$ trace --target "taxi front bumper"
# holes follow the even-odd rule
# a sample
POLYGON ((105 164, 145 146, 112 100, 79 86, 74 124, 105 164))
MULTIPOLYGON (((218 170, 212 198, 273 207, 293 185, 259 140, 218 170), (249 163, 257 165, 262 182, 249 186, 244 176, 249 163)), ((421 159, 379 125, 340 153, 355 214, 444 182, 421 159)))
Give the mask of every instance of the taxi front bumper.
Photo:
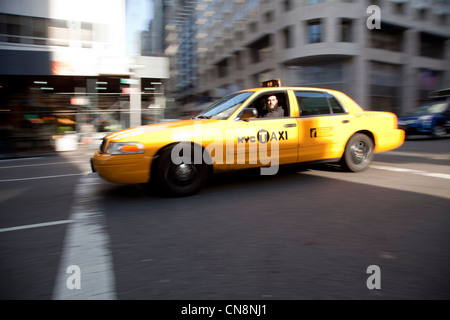
POLYGON ((150 179, 150 172, 151 164, 154 158, 144 154, 122 155, 111 155, 97 151, 90 160, 92 171, 97 173, 104 179, 110 182, 128 184, 148 183, 150 179))

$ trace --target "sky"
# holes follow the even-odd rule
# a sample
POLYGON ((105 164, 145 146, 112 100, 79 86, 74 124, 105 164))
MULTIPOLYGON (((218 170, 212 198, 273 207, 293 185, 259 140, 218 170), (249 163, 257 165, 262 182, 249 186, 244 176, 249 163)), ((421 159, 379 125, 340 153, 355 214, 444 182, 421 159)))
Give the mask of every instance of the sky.
POLYGON ((153 18, 153 0, 126 0, 127 36, 127 54, 132 56, 139 54, 139 36, 140 32, 144 30, 148 30, 150 20, 153 18))

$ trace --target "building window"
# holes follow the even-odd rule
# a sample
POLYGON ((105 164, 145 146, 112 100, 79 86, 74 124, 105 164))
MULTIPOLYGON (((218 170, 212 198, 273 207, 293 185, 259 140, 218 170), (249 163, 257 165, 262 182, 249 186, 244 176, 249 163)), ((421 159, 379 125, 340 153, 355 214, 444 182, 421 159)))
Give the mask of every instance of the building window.
POLYGON ((294 6, 293 5, 293 0, 283 0, 281 6, 282 4, 282 11, 285 12, 292 10, 294 6))
POLYGON ((81 23, 81 35, 82 47, 85 48, 92 48, 93 34, 93 27, 92 23, 81 23))
POLYGON ((443 72, 435 70, 429 69, 419 69, 417 77, 418 87, 420 91, 420 99, 425 100, 429 98, 430 91, 436 90, 443 87, 443 72))
POLYGON ((8 36, 6 41, 12 43, 20 43, 21 41, 20 37, 21 33, 21 31, 20 16, 14 15, 7 15, 5 16, 6 24, 6 33, 8 36))
POLYGON ((69 29, 67 26, 67 21, 63 20, 55 19, 50 22, 49 31, 49 43, 50 45, 61 46, 69 46, 69 39, 70 34, 69 33, 69 29))
POLYGON ((315 20, 307 21, 307 35, 308 43, 318 43, 323 41, 323 29, 320 18, 319 20, 315 20))
POLYGON ((293 28, 294 27, 290 26, 288 27, 287 27, 281 31, 283 42, 283 48, 286 49, 292 48, 294 47, 293 32, 293 28))
POLYGON ((265 23, 270 23, 274 21, 274 12, 272 11, 267 11, 264 15, 264 19, 265 23))
POLYGON ((289 81, 295 85, 306 86, 311 85, 315 86, 327 84, 327 88, 332 84, 338 84, 347 82, 347 65, 343 62, 333 63, 329 62, 325 62, 320 64, 306 65, 290 66, 287 68, 289 81))
POLYGON ((237 70, 242 70, 243 66, 242 61, 242 56, 241 51, 239 51, 235 53, 235 65, 237 70))
POLYGON ((445 47, 445 41, 448 39, 439 36, 427 33, 422 32, 420 35, 420 56, 430 57, 433 58, 443 59, 444 55, 445 47))
POLYGON ((225 39, 224 41, 225 43, 225 47, 229 48, 233 46, 233 43, 231 39, 225 39))
POLYGON ((47 26, 48 22, 47 19, 35 17, 33 19, 33 43, 36 45, 46 45, 47 31, 47 26))
POLYGON ((18 43, 32 45, 47 45, 68 46, 72 43, 81 43, 83 48, 91 48, 93 39, 93 28, 92 23, 88 23, 55 19, 5 14, 0 14, 0 42, 18 43))
POLYGON ((438 24, 442 26, 448 26, 450 24, 449 21, 449 15, 447 14, 440 14, 438 17, 438 24))
POLYGON ((21 37, 20 42, 26 44, 32 44, 32 17, 26 16, 20 16, 19 20, 20 26, 20 35, 21 37))
POLYGON ((402 84, 402 69, 400 65, 390 64, 372 61, 370 64, 370 74, 369 78, 370 88, 370 109, 372 110, 387 111, 397 113, 398 111, 398 102, 400 98, 400 92, 402 84))
POLYGON ((258 63, 272 58, 273 49, 271 43, 271 39, 269 35, 266 35, 252 43, 248 46, 250 54, 250 57, 251 63, 258 63))
POLYGON ((220 78, 225 77, 228 75, 228 59, 225 59, 221 61, 217 64, 218 77, 220 78))
POLYGON ((429 13, 429 9, 426 8, 416 9, 416 19, 419 20, 424 21, 426 20, 429 13))
POLYGON ((235 40, 238 41, 238 42, 243 40, 244 38, 244 33, 241 31, 237 31, 235 34, 235 40))
POLYGON ((405 13, 405 6, 406 8, 405 2, 395 2, 397 3, 393 3, 393 9, 394 13, 400 15, 404 15, 405 13))
POLYGON ((340 27, 341 27, 340 37, 340 41, 343 42, 352 42, 353 40, 353 21, 350 19, 342 18, 344 19, 341 19, 340 27))
POLYGON ((403 51, 404 31, 407 29, 394 25, 385 23, 381 23, 381 29, 376 29, 370 30, 369 35, 370 47, 374 48, 387 50, 394 51, 403 51))
POLYGON ((251 33, 256 33, 258 30, 258 26, 257 22, 252 22, 248 24, 248 31, 251 33))

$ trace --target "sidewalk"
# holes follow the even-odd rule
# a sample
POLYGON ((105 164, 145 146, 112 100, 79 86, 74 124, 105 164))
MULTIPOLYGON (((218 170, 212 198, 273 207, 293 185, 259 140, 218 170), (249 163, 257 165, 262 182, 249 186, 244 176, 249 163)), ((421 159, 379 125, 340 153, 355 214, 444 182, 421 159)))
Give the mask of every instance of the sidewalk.
POLYGON ((86 153, 90 152, 95 153, 99 146, 91 144, 92 145, 83 144, 79 143, 74 149, 61 151, 57 151, 53 148, 54 149, 46 148, 40 148, 42 149, 37 148, 28 150, 23 150, 18 152, 4 153, 0 153, 0 160, 8 160, 24 158, 41 157, 56 156, 61 154, 78 153, 76 152, 86 153))

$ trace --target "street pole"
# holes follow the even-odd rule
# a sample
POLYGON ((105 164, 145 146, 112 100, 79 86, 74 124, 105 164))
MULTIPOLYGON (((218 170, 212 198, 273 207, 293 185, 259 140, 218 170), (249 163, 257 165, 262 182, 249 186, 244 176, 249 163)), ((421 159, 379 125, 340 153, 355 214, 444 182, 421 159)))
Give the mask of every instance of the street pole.
POLYGON ((136 73, 132 73, 131 77, 130 92, 130 127, 136 127, 141 125, 141 81, 136 73))

